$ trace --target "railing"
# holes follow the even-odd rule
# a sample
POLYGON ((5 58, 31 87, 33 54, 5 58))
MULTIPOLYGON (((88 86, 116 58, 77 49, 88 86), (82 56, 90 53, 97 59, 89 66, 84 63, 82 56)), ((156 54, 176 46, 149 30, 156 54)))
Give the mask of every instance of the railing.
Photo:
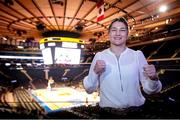
MULTIPOLYGON (((167 61, 173 61, 180 60, 180 58, 178 57, 174 58, 166 58, 156 59, 152 59, 146 60, 149 62, 154 62, 167 61)), ((89 63, 86 62, 84 63, 80 63, 80 65, 90 65, 91 63, 92 62, 87 62, 89 63)))

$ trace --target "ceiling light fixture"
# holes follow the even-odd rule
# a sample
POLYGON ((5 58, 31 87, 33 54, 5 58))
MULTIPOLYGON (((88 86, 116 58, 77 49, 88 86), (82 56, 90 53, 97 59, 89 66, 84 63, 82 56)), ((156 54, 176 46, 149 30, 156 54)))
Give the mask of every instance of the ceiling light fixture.
POLYGON ((64 2, 61 0, 51 0, 52 2, 52 4, 58 4, 62 6, 64 5, 64 2))
POLYGON ((160 5, 159 12, 166 12, 167 10, 167 6, 166 5, 162 5, 161 7, 160 5))
POLYGON ((169 23, 169 19, 166 19, 165 22, 167 25, 169 23))
POLYGON ((139 36, 138 32, 137 34, 136 32, 135 36, 139 36))
POLYGON ((14 5, 14 2, 11 0, 3 0, 3 4, 7 5, 8 6, 14 5))

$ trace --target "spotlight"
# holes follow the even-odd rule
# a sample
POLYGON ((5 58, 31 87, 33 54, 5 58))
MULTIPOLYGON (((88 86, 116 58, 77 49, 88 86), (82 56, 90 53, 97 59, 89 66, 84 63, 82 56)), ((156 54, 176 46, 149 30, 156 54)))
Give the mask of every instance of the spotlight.
POLYGON ((167 6, 166 5, 162 5, 161 7, 160 5, 159 11, 161 12, 165 12, 167 10, 167 6))
POLYGON ((41 31, 45 29, 46 28, 44 24, 42 23, 38 23, 36 26, 37 30, 41 31))
POLYGON ((17 30, 17 32, 18 36, 22 36, 22 32, 19 30, 17 30))
POLYGON ((62 6, 65 4, 60 0, 51 0, 52 2, 52 4, 58 4, 62 6))
POLYGON ((75 29, 80 32, 83 30, 83 25, 79 25, 75 26, 75 29))
POLYGON ((14 5, 13 1, 11 0, 5 0, 3 1, 5 5, 10 6, 10 5, 14 5))

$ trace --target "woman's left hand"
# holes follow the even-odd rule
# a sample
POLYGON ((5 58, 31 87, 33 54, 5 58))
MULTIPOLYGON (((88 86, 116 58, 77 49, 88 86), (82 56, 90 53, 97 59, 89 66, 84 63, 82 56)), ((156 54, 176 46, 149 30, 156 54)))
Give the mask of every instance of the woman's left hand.
POLYGON ((156 70, 155 66, 151 64, 152 65, 145 65, 144 67, 144 71, 147 76, 152 80, 158 80, 159 79, 157 73, 156 74, 156 70))

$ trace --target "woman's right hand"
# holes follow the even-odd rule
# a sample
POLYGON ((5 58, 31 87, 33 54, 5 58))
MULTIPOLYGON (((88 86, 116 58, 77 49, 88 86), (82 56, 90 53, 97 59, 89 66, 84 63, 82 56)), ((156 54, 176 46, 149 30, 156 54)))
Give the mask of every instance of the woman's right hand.
POLYGON ((104 60, 97 60, 95 65, 94 68, 94 72, 99 75, 100 75, 105 71, 106 65, 104 60))

